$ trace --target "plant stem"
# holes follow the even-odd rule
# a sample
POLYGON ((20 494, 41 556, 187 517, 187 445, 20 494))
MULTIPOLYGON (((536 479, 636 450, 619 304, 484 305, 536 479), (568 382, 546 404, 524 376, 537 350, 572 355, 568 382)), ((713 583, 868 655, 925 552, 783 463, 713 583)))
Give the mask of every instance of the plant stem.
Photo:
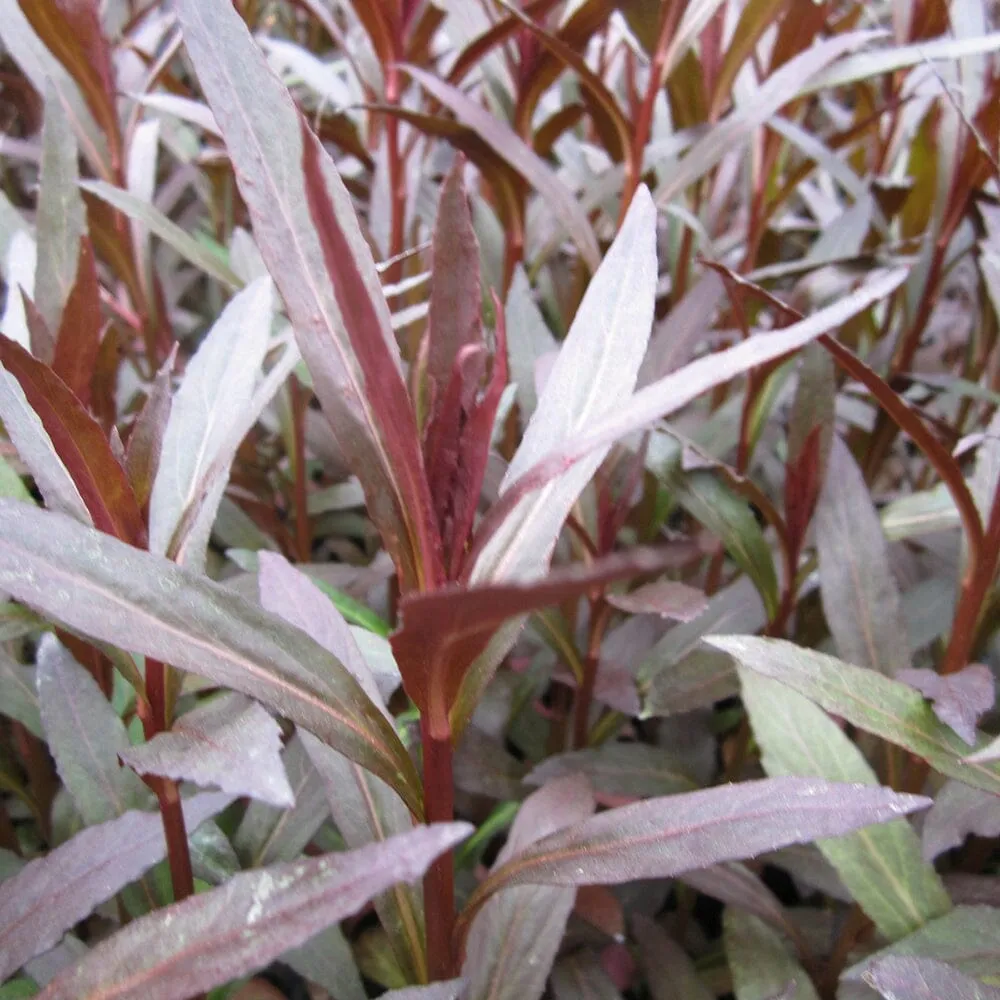
MULTIPOLYGON (((193 895, 193 876, 186 827, 177 783, 171 780, 155 778, 147 782, 157 796, 166 842, 175 902, 193 895)), ((146 739, 150 739, 158 733, 169 729, 166 683, 167 666, 158 660, 146 659, 146 688, 150 709, 148 715, 142 718, 146 739)))
MULTIPOLYGON (((428 967, 432 981, 448 979, 453 973, 452 937, 455 919, 453 851, 449 850, 438 858, 428 870, 424 878, 424 897, 427 943, 428 967)), ((423 754, 425 807, 426 823, 452 822, 454 813, 454 795, 452 761, 452 748, 450 736, 441 738, 432 733, 427 713, 421 717, 421 731, 423 754)))
POLYGON ((583 678, 577 693, 574 718, 574 748, 584 749, 588 744, 590 710, 592 705, 600 653, 600 648, 610 615, 611 607, 601 597, 591 603, 591 622, 587 653, 583 663, 583 678))
MULTIPOLYGON (((403 252, 407 185, 404 160, 401 154, 399 142, 399 124, 395 116, 389 114, 386 118, 386 129, 388 176, 390 190, 391 224, 389 256, 394 257, 403 252)), ((399 69, 394 63, 385 68, 385 89, 387 105, 395 105, 399 103, 401 91, 399 69)), ((403 265, 400 261, 387 270, 386 279, 390 284, 400 281, 403 265)))
POLYGON ((193 874, 188 844, 187 834, 179 790, 178 782, 168 779, 161 779, 154 790, 158 799, 168 851, 168 858, 174 893, 174 901, 178 902, 194 894, 193 874))

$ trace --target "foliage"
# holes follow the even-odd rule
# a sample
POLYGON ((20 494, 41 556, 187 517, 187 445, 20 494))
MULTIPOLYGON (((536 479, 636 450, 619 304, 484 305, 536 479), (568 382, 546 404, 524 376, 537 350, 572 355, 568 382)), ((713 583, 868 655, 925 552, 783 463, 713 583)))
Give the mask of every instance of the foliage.
POLYGON ((986 0, 0 0, 0 179, 0 850, 0 998, 374 997, 449 1000, 994 997, 1000 990, 1000 720, 993 707, 1000 618, 1000 36, 986 0))

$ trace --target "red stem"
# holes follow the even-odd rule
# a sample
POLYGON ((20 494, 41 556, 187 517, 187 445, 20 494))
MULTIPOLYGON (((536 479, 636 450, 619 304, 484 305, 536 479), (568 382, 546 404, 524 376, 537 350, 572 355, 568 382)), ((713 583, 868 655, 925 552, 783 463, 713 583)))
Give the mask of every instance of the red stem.
MULTIPOLYGON (((194 894, 193 875, 185 823, 177 782, 168 779, 150 778, 147 782, 157 797, 163 824, 175 901, 180 901, 194 894)), ((147 741, 158 733, 169 729, 166 681, 168 667, 159 660, 146 659, 146 694, 149 705, 148 713, 140 711, 147 741)))
POLYGON ((583 678, 577 693, 574 718, 574 747, 579 750, 584 748, 588 745, 590 709, 593 701, 601 645, 610 615, 611 607, 601 598, 591 602, 591 622, 587 653, 583 663, 583 678))
MULTIPOLYGON (((398 121, 394 115, 387 115, 386 119, 387 153, 390 192, 391 226, 389 256, 394 257, 402 253, 404 246, 405 206, 407 193, 405 171, 405 162, 400 150, 398 121)), ((401 89, 399 68, 394 62, 386 68, 386 100, 389 105, 399 104, 401 89)), ((387 273, 386 279, 390 284, 399 281, 401 276, 402 262, 392 264, 387 273)))
MULTIPOLYGON (((445 980, 454 975, 452 941, 455 919, 453 852, 449 850, 434 862, 424 877, 424 899, 429 973, 432 981, 445 980)), ((421 717, 421 731, 423 754, 425 809, 426 823, 451 822, 454 817, 454 796, 451 735, 440 738, 432 734, 428 712, 421 717)))
POLYGON ((653 57, 646 89, 636 120, 631 154, 626 160, 626 176, 618 224, 620 228, 639 183, 642 160, 651 128, 656 98, 661 86, 669 45, 686 4, 674 0, 663 12, 657 44, 653 57))

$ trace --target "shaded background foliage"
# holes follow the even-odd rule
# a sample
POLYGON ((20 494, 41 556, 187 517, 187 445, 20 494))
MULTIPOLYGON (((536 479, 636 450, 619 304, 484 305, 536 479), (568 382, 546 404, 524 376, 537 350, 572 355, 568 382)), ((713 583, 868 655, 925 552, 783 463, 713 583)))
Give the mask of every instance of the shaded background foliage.
POLYGON ((0 335, 0 998, 540 998, 992 998, 1000 995, 1000 722, 994 708, 1000 543, 1000 170, 996 5, 974 0, 0 0, 0 275, 6 288, 0 335))

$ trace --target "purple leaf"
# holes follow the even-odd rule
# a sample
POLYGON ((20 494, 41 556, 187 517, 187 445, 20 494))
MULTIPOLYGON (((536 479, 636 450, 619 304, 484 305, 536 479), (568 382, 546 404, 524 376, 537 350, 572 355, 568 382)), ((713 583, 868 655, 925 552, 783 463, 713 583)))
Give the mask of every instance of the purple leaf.
POLYGON ((153 774, 180 780, 188 780, 201 787, 214 786, 235 796, 246 796, 283 808, 294 805, 294 796, 281 762, 282 736, 279 725, 259 704, 239 694, 227 694, 198 707, 177 719, 169 732, 160 733, 147 743, 120 751, 119 756, 129 767, 141 774, 153 774))
POLYGON ((0 500, 0 589, 83 634, 161 660, 258 699, 380 775, 401 793, 416 814, 421 814, 420 787, 414 767, 393 728, 342 664, 305 634, 221 586, 157 556, 136 549, 57 514, 39 511, 16 501, 0 500))
MULTIPOLYGON (((333 818, 349 848, 358 848, 410 830, 413 822, 405 804, 387 784, 304 731, 300 740, 322 781, 333 818)), ((300 628, 340 659, 383 712, 384 706, 370 671, 345 620, 331 602, 312 581, 277 554, 261 552, 258 567, 262 606, 300 628)), ((397 885, 375 898, 375 905, 399 965, 407 974, 419 980, 426 977, 423 937, 423 908, 420 893, 409 886, 397 885)))
POLYGON ((130 811, 150 808, 154 801, 152 793, 135 774, 120 765, 117 757, 131 746, 126 728, 93 678, 52 634, 48 632, 40 641, 36 657, 40 712, 58 772, 85 824, 91 826, 109 821, 130 811))
POLYGON ((760 878, 746 866, 738 862, 727 862, 682 874, 679 879, 698 891, 730 906, 736 907, 760 919, 798 943, 800 939, 793 917, 760 878))
MULTIPOLYGON (((492 997, 496 1000, 536 1000, 542 994, 549 971, 558 951, 576 895, 576 889, 535 885, 523 885, 501 892, 485 904, 472 925, 462 971, 470 997, 492 997)), ((584 819, 594 811, 595 803, 586 781, 578 776, 553 781, 526 799, 519 811, 506 842, 492 870, 500 870, 508 860, 537 840, 584 819)))
POLYGON ((708 609, 709 601, 702 591, 679 582, 668 580, 660 580, 645 585, 626 594, 610 594, 605 598, 612 606, 630 614, 651 614, 681 622, 692 621, 708 609))
POLYGON ((328 597, 307 575, 294 567, 280 554, 262 551, 258 555, 258 581, 260 602, 264 609, 278 616, 306 634, 338 659, 351 674, 373 702, 385 714, 383 701, 371 672, 346 621, 328 597))
POLYGON ((458 154, 442 188, 435 225, 432 254, 432 281, 427 330, 427 374, 431 417, 438 413, 455 361, 464 346, 482 344, 481 314, 482 310, 479 261, 479 245, 473 227, 467 192, 464 181, 465 158, 458 154))
POLYGON ((869 667, 888 676, 895 676, 910 665, 909 649, 897 585, 892 575, 887 543, 863 476, 843 441, 835 436, 829 454, 826 480, 815 514, 816 536, 824 613, 842 659, 860 666, 869 667))
POLYGON ((710 990, 699 977, 693 962, 684 951, 659 925, 649 918, 639 915, 633 920, 633 934, 639 947, 638 956, 652 1000, 715 1000, 715 992, 710 990))
POLYGON ((257 867, 295 859, 301 854, 329 814, 323 784, 304 747, 301 733, 297 732, 288 743, 282 755, 283 767, 289 779, 296 804, 290 809, 282 810, 258 801, 251 801, 233 837, 233 845, 244 867, 257 867))
POLYGON ((703 393, 755 367, 792 352, 832 330, 891 294, 908 275, 904 268, 876 274, 858 290, 801 321, 779 331, 758 334, 729 349, 709 354, 636 392, 626 403, 606 408, 586 422, 562 433, 542 452, 534 452, 516 467, 513 463, 500 501, 493 507, 479 527, 477 537, 490 539, 487 551, 493 551, 495 538, 501 535, 500 528, 531 495, 534 499, 522 509, 544 507, 548 492, 547 485, 566 476, 567 471, 592 454, 678 410, 703 393))
MULTIPOLYGON (((1000 911, 991 906, 958 906, 946 915, 928 923, 915 932, 859 962, 842 973, 838 995, 841 1000, 869 1000, 871 993, 864 985, 865 975, 872 965, 891 957, 915 956, 945 962, 962 974, 982 979, 995 974, 1000 960, 1000 911)), ((950 994, 944 993, 940 997, 950 999, 950 994)))
POLYGON ((949 780, 935 797, 934 803, 925 816, 922 830, 923 856, 929 861, 946 851, 963 843, 970 834, 988 838, 1000 835, 1000 797, 954 780, 949 780))
POLYGON ((177 5, 188 53, 195 65, 205 97, 222 131, 261 254, 274 276, 340 451, 363 484, 370 512, 410 587, 436 562, 425 485, 421 487, 420 453, 388 310, 375 267, 346 190, 330 158, 307 130, 291 97, 272 72, 240 16, 227 0, 185 0, 177 5), (344 252, 333 256, 334 274, 327 270, 328 255, 337 246, 344 252), (358 350, 368 351, 364 364, 358 350))
POLYGON ((874 964, 865 975, 865 980, 887 1000, 984 1000, 1000 1000, 1000 989, 986 985, 962 974, 944 963, 932 959, 913 957, 888 957, 874 964))
POLYGON ((472 587, 456 583, 428 593, 406 595, 401 602, 403 625, 390 639, 408 693, 422 712, 428 712, 431 728, 441 737, 449 732, 448 717, 470 665, 487 646, 491 637, 506 620, 589 592, 599 586, 628 577, 662 569, 670 557, 668 550, 637 548, 612 554, 587 564, 575 564, 553 570, 543 580, 527 583, 495 583, 472 587))
MULTIPOLYGON (((166 847, 160 813, 131 811, 110 822, 87 828, 48 854, 27 864, 18 874, 0 884, 0 982, 26 962, 57 943, 62 934, 166 856, 166 847)), ((207 793, 186 801, 183 806, 187 830, 192 831, 207 819, 224 809, 233 797, 222 793, 207 793)))
POLYGON ((350 852, 340 852, 237 875, 222 886, 141 918, 97 946, 75 968, 54 980, 41 996, 46 1000, 70 1000, 99 995, 120 1000, 140 1000, 154 996, 159 1000, 182 1000, 268 964, 285 951, 302 944, 325 927, 357 912, 375 895, 399 881, 411 882, 419 878, 437 856, 469 835, 472 829, 467 823, 451 823, 419 828, 386 842, 350 852))
POLYGON ((693 790, 697 785, 667 750, 649 744, 619 742, 605 744, 599 747, 557 754, 548 758, 527 775, 525 780, 528 784, 539 785, 556 778, 576 774, 584 774, 598 794, 623 798, 646 798, 693 790))
MULTIPOLYGON (((956 673, 944 676, 931 669, 907 669, 897 674, 896 679, 913 687, 931 701, 935 715, 944 723, 950 726, 967 744, 974 745, 977 739, 977 719, 992 708, 995 700, 995 681, 991 670, 983 664, 971 664, 956 673)), ((1000 749, 994 752, 989 747, 968 758, 983 762, 1000 758, 1000 749)))
POLYGON ((529 884, 559 885, 612 884, 646 878, 664 878, 725 861, 748 857, 782 846, 838 835, 913 812, 930 804, 926 797, 899 794, 883 788, 788 777, 755 781, 653 799, 608 811, 536 843, 494 871, 477 889, 460 919, 465 923, 494 892, 511 886, 529 884))

